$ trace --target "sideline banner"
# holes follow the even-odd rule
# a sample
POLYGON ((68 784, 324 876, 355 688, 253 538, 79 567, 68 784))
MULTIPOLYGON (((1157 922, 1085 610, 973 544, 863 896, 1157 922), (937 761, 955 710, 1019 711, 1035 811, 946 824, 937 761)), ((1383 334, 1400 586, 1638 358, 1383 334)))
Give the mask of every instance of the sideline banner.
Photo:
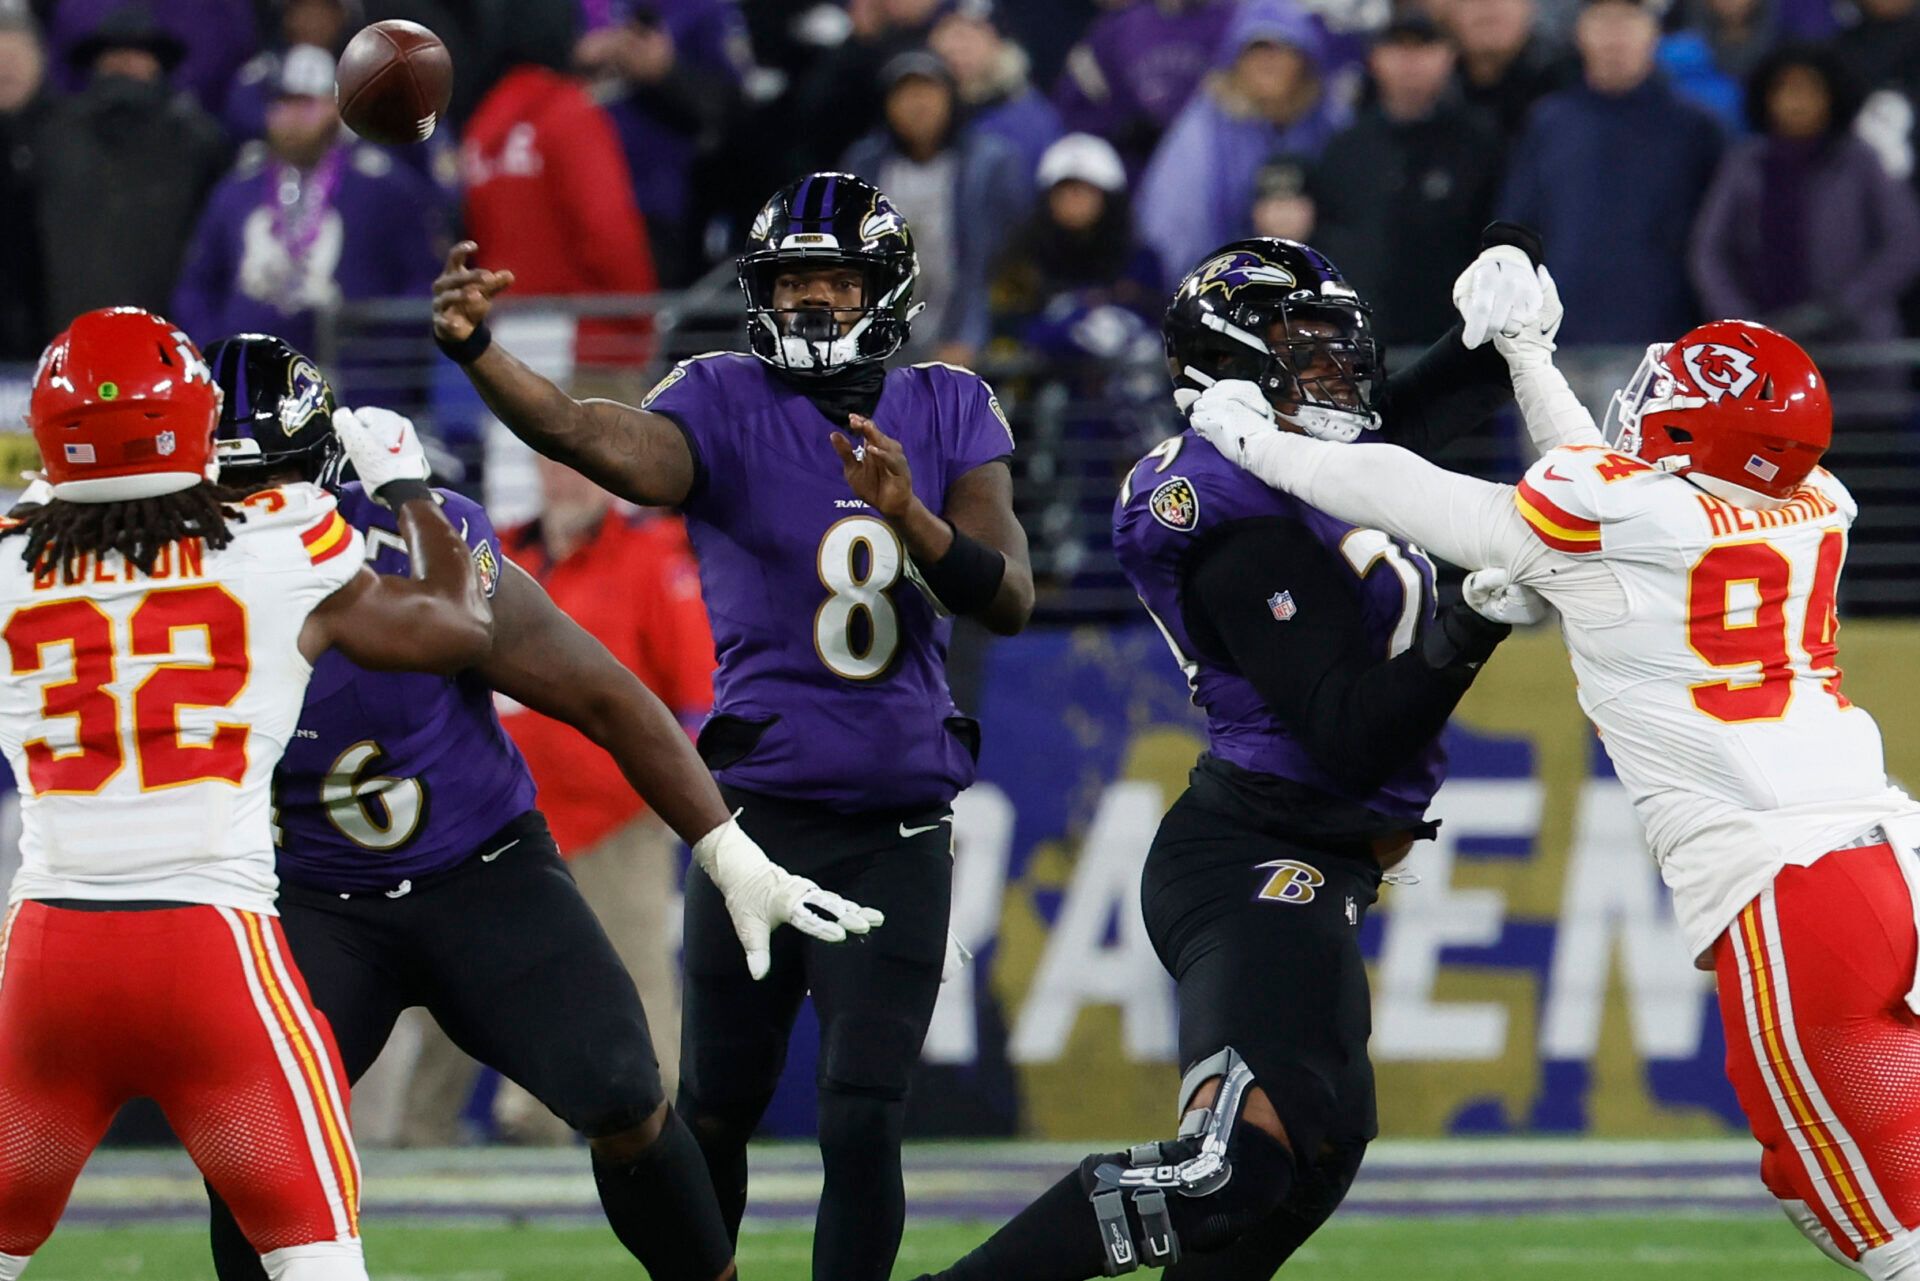
MULTIPOLYGON (((1383 1133, 1397 1136, 1529 1132, 1678 1137, 1729 1134, 1742 1124, 1722 1067, 1724 1048, 1708 976, 1693 968, 1627 799, 1574 698, 1574 679, 1557 634, 1542 632, 1512 639, 1489 665, 1448 734, 1452 776, 1435 803, 1442 837, 1417 847, 1406 865, 1419 883, 1387 887, 1363 934, 1375 986, 1374 1040, 1383 1133)), ((944 988, 911 1116, 916 1133, 1016 1133, 1038 1138, 1109 1138, 1162 1133, 1170 1124, 1175 1080, 1173 992, 1146 939, 1137 901, 1139 868, 1161 813, 1179 792, 1201 744, 1200 721, 1158 633, 1147 627, 1022 635, 989 651, 980 711, 987 732, 979 783, 957 804, 955 930, 976 955, 969 973, 944 988)), ((1920 652, 1920 630, 1906 623, 1848 623, 1842 651, 1848 694, 1875 714, 1887 735, 1889 771, 1920 782, 1912 661, 1920 652)), ((806 1107, 773 1119, 792 1133, 811 1125, 811 1063, 787 1098, 806 1107)), ((1311 982, 1312 975, 1248 975, 1248 982, 1311 982)))

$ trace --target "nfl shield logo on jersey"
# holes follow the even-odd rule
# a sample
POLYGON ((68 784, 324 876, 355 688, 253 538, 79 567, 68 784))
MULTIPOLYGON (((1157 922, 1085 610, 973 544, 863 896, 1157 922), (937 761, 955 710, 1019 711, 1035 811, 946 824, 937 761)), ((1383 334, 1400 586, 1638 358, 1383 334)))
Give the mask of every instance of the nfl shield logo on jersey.
POLYGON ((1150 495, 1149 506, 1152 515, 1162 525, 1180 532, 1191 532, 1198 524, 1198 496, 1190 482, 1185 477, 1174 477, 1160 484, 1150 495))
POLYGON ((1294 617, 1297 612, 1297 606, 1289 591, 1280 591, 1269 597, 1267 603, 1275 620, 1284 622, 1294 617))

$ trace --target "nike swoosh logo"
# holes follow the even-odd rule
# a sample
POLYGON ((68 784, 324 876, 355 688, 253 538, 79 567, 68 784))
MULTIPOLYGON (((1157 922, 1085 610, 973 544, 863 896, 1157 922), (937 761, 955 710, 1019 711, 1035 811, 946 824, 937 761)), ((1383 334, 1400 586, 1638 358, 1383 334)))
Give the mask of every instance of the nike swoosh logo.
POLYGON ((909 827, 903 823, 899 827, 900 836, 904 839, 908 839, 935 830, 943 823, 951 823, 951 817, 949 816, 932 825, 909 827))
POLYGON ((1556 472, 1553 466, 1549 465, 1542 473, 1544 479, 1563 482, 1567 482, 1571 479, 1556 472))
POLYGON ((490 863, 494 861, 507 851, 521 843, 522 838, 518 838, 497 849, 481 856, 481 862, 490 863))

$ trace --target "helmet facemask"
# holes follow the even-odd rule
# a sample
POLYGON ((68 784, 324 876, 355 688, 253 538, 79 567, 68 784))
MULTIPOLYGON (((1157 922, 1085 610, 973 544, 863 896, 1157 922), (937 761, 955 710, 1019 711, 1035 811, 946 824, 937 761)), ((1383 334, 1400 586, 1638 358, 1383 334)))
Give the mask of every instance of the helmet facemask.
POLYGON ((1204 354, 1214 356, 1211 369, 1199 369, 1191 358, 1179 373, 1202 386, 1226 379, 1244 379, 1258 384, 1279 418, 1315 438, 1346 443, 1381 425, 1375 407, 1380 371, 1379 355, 1367 307, 1352 298, 1269 303, 1247 302, 1234 307, 1225 315, 1206 313, 1199 322, 1217 337, 1204 354))
POLYGON ((748 300, 750 340, 755 352, 775 367, 800 376, 829 376, 857 364, 886 359, 905 343, 910 319, 921 309, 903 305, 911 289, 911 277, 898 271, 894 264, 857 254, 781 253, 751 256, 740 264, 740 281, 748 300), (849 271, 859 278, 858 304, 845 306, 830 276, 849 271), (801 287, 796 298, 780 298, 779 280, 788 276, 828 277, 824 286, 817 279, 801 287))

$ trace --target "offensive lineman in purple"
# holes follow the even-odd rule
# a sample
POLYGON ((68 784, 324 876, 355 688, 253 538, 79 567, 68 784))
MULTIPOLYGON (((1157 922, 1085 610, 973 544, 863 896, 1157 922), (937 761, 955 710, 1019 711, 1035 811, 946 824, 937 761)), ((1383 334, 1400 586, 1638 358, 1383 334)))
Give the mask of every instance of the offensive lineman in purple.
MULTIPOLYGON (((279 874, 285 879, 312 888, 347 893, 394 890, 406 882, 459 865, 509 821, 535 808, 535 787, 523 760, 497 719, 491 686, 472 669, 450 678, 422 673, 370 671, 331 651, 316 663, 297 728, 275 776, 279 874)), ((377 504, 355 482, 339 491, 339 513, 367 537, 370 567, 379 573, 406 575, 409 564, 393 512, 377 504)), ((462 532, 490 598, 504 563, 497 536, 483 508, 455 492, 436 490, 448 519, 462 532)))
MULTIPOLYGON (((1418 825, 1444 777, 1445 754, 1437 738, 1370 790, 1334 776, 1242 673, 1216 660, 1194 657, 1206 653, 1191 636, 1183 608, 1185 572, 1224 529, 1246 521, 1297 521, 1335 556, 1351 557, 1351 548, 1370 536, 1268 487, 1234 465, 1189 429, 1156 449, 1134 468, 1121 492, 1114 516, 1116 554, 1148 610, 1165 630, 1188 672, 1196 703, 1207 712, 1209 750, 1219 758, 1248 771, 1285 778, 1359 803, 1383 816, 1418 825)), ((1417 548, 1379 536, 1366 543, 1365 571, 1356 569, 1354 579, 1369 657, 1387 659, 1433 617, 1434 567, 1417 548), (1411 583, 1395 570, 1398 564, 1415 568, 1411 583)), ((1290 590, 1279 590, 1270 605, 1276 627, 1289 623, 1301 604, 1290 590)))

